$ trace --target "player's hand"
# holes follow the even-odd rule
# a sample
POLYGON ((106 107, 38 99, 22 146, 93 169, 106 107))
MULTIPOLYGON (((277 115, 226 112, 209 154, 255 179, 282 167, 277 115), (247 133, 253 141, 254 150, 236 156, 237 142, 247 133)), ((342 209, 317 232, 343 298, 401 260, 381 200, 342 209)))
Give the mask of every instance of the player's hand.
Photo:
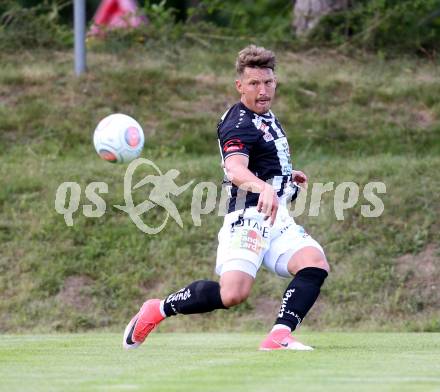
POLYGON ((265 220, 270 219, 270 224, 273 225, 275 221, 278 209, 278 197, 273 187, 269 184, 265 184, 260 194, 257 206, 257 210, 265 215, 265 220))
POLYGON ((306 175, 301 171, 297 170, 293 170, 292 173, 291 177, 293 182, 295 182, 300 186, 305 189, 307 188, 307 183, 308 179, 306 175))

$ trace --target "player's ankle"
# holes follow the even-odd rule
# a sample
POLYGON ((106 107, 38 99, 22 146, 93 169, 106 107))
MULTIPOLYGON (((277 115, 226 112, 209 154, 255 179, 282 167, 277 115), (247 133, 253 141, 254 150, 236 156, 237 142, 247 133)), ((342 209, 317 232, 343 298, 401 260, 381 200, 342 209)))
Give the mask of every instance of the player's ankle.
POLYGON ((272 329, 271 332, 278 330, 285 329, 289 331, 290 332, 291 332, 291 328, 289 326, 282 324, 275 324, 272 329))
POLYGON ((161 300, 160 302, 160 306, 159 309, 161 314, 165 319, 167 316, 164 310, 164 304, 165 300, 161 300))

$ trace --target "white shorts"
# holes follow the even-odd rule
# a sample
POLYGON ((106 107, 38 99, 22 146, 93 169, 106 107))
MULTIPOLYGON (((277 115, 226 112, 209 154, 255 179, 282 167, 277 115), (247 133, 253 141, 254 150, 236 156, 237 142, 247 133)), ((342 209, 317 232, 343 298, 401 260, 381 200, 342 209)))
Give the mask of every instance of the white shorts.
POLYGON ((319 243, 306 233, 302 226, 297 225, 284 206, 280 205, 275 223, 271 228, 269 219, 264 221, 264 214, 258 212, 256 207, 246 208, 243 215, 243 210, 235 211, 225 216, 224 223, 218 235, 219 244, 217 252, 216 273, 220 275, 228 271, 242 271, 254 277, 262 264, 271 271, 282 277, 291 277, 287 269, 287 264, 291 256, 299 250, 305 247, 312 246, 325 253, 319 243))

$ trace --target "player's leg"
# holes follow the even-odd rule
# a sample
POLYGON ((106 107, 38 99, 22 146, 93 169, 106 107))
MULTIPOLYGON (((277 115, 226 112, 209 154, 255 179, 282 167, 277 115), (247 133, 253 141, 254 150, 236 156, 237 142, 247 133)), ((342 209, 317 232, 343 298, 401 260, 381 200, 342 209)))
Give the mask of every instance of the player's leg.
POLYGON ((216 272, 220 275, 221 297, 225 306, 234 306, 246 300, 250 292, 258 270, 261 265, 270 240, 269 222, 264 221, 262 214, 258 213, 257 208, 250 208, 243 212, 238 211, 227 215, 223 226, 219 233, 219 244, 217 253, 216 272))
POLYGON ((127 326, 124 333, 123 346, 128 349, 137 348, 146 338, 151 331, 162 321, 166 318, 180 314, 184 315, 206 313, 218 309, 226 309, 242 302, 247 299, 253 285, 254 277, 245 272, 238 270, 228 270, 221 275, 220 284, 216 282, 207 280, 201 280, 193 282, 180 290, 167 296, 164 300, 156 299, 152 299, 145 302, 138 313, 130 322, 127 326))
POLYGON ((289 259, 287 265, 287 269, 294 277, 288 286, 284 294, 279 314, 275 324, 288 327, 291 331, 295 330, 312 307, 320 294, 320 290, 327 276, 330 269, 324 253, 314 247, 308 246, 299 250, 292 255, 288 253, 280 258, 282 263, 284 259, 289 259))
POLYGON ((221 274, 220 283, 214 281, 204 280, 196 281, 176 292, 169 295, 159 303, 161 314, 165 317, 174 316, 180 314, 184 315, 205 313, 218 309, 226 309, 236 305, 246 300, 251 290, 254 279, 254 277, 240 270, 229 270, 221 274))
POLYGON ((128 349, 138 347, 158 324, 166 318, 179 314, 193 314, 210 312, 217 309, 225 309, 243 302, 249 295, 252 285, 266 249, 263 245, 263 236, 266 231, 262 224, 256 225, 255 231, 248 228, 254 226, 253 216, 251 213, 249 218, 243 218, 244 225, 235 228, 230 224, 235 222, 238 214, 225 217, 225 223, 219 234, 219 242, 216 271, 221 276, 220 283, 207 280, 199 280, 167 296, 164 300, 154 299, 146 301, 138 313, 133 318, 127 326, 124 333, 123 346, 128 349))
POLYGON ((291 334, 300 324, 315 302, 319 295, 321 287, 329 272, 329 265, 322 249, 316 241, 303 231, 300 226, 293 225, 288 231, 274 241, 274 247, 265 260, 265 265, 280 276, 290 277, 291 281, 284 292, 278 316, 271 332, 259 347, 264 350, 283 349, 311 350, 312 348, 304 345, 294 339, 291 334))
POLYGON ((220 280, 220 292, 223 304, 228 308, 239 304, 245 301, 248 297, 251 291, 252 286, 254 281, 254 277, 245 272, 238 270, 233 270, 222 273, 220 280))
POLYGON ((164 300, 156 299, 151 299, 145 302, 138 313, 132 319, 125 329, 123 341, 123 346, 128 349, 137 348, 146 338, 151 331, 156 328, 158 324, 168 317, 180 314, 193 314, 210 312, 217 309, 226 309, 229 305, 225 306, 221 298, 220 290, 220 286, 218 282, 207 280, 199 280, 193 282, 176 292, 169 294, 164 300))
POLYGON ((291 255, 287 264, 287 269, 291 275, 297 275, 300 271, 306 268, 315 268, 325 270, 328 274, 330 270, 330 267, 325 255, 321 250, 314 246, 306 246, 291 255))

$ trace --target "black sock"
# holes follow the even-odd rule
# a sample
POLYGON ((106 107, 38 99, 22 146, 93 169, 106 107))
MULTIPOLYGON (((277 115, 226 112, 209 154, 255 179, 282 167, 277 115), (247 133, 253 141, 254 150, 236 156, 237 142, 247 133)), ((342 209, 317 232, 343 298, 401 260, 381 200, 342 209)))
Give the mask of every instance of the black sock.
POLYGON ((217 309, 226 309, 222 302, 220 294, 220 286, 217 282, 205 280, 200 280, 194 282, 178 291, 175 293, 169 295, 164 301, 164 313, 168 316, 179 314, 190 314, 210 312, 217 309))
POLYGON ((317 299, 319 295, 321 287, 328 274, 324 269, 313 267, 308 267, 299 271, 288 286, 284 294, 281 305, 276 324, 283 324, 291 328, 292 332, 300 324, 317 299))

